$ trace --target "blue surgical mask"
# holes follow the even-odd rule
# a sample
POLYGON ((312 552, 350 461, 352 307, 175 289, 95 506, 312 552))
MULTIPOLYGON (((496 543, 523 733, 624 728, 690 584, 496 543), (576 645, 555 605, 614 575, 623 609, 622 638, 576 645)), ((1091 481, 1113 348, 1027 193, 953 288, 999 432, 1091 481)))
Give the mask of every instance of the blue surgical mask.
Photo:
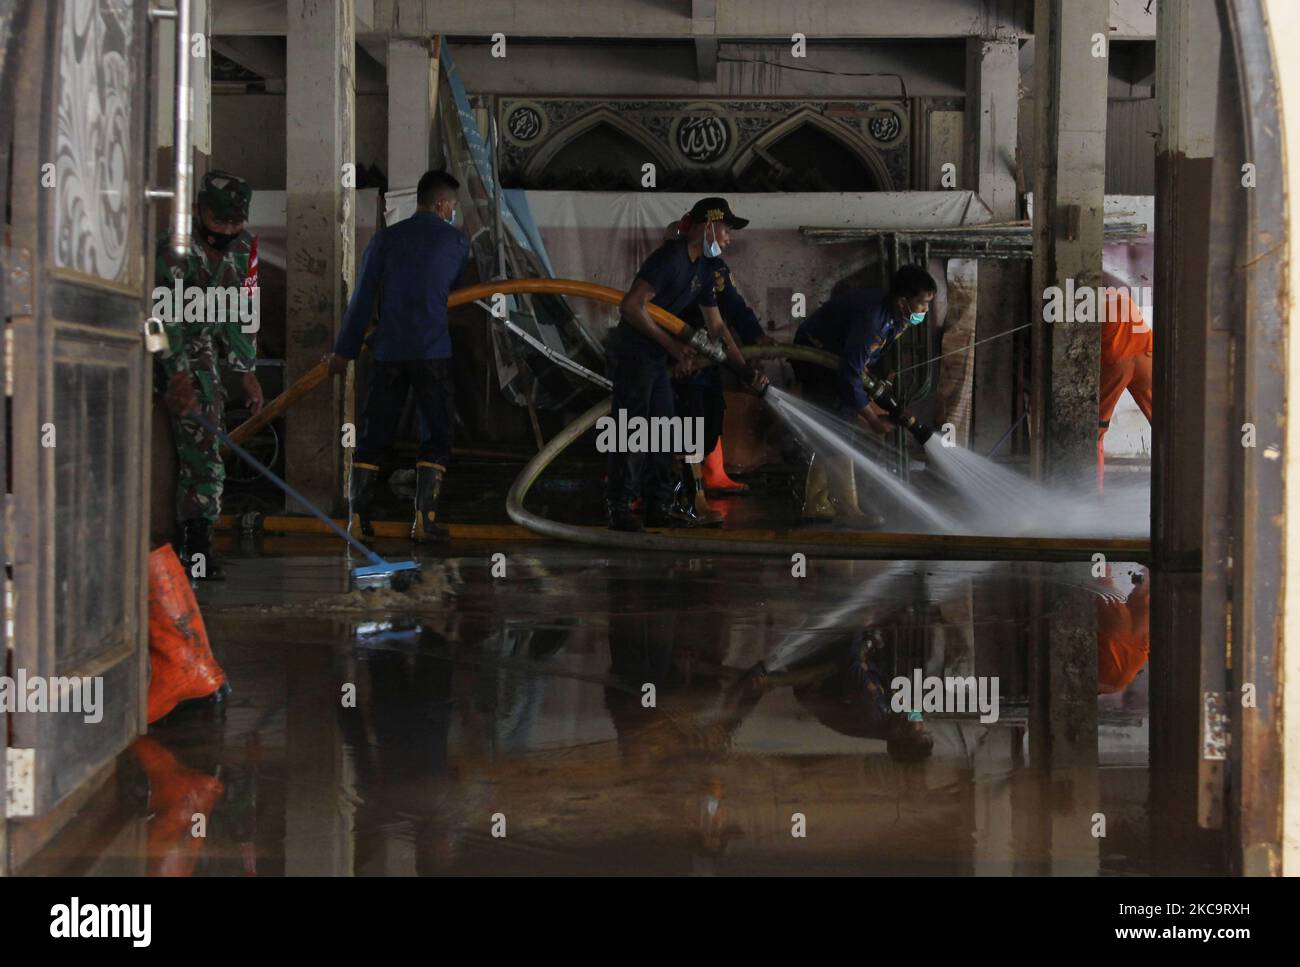
POLYGON ((454 206, 451 211, 450 217, 446 219, 447 223, 452 226, 455 226, 457 222, 457 216, 458 210, 454 206))
POLYGON ((914 312, 909 315, 909 323, 914 326, 922 324, 927 316, 925 312, 918 313, 914 312))
POLYGON ((722 252, 721 246, 716 239, 716 233, 713 227, 713 223, 710 221, 707 231, 714 234, 713 240, 706 242, 705 253, 709 258, 716 258, 721 256, 722 252))

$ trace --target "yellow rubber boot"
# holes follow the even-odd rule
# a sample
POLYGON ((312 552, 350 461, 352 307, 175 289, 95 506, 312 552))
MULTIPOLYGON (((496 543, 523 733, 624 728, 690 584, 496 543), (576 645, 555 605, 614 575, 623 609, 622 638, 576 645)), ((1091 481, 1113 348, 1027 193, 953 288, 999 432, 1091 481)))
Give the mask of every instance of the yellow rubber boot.
POLYGON ((449 539, 449 532, 444 525, 436 521, 437 509, 445 468, 441 465, 431 462, 419 461, 416 468, 415 516, 411 532, 411 539, 417 542, 441 542, 449 539))
POLYGON ((864 529, 877 529, 883 525, 883 518, 873 512, 864 512, 859 505, 856 488, 854 467, 851 458, 844 456, 838 456, 828 462, 827 473, 829 500, 834 509, 834 517, 836 522, 850 527, 864 529))
POLYGON ((802 515, 804 519, 819 520, 834 520, 835 510, 829 499, 828 484, 825 466, 825 459, 814 454, 810 462, 805 483, 805 494, 802 515))
POLYGON ((702 465, 698 464, 688 464, 695 483, 694 506, 697 517, 702 525, 707 526, 721 524, 725 519, 724 515, 711 507, 706 498, 702 465))

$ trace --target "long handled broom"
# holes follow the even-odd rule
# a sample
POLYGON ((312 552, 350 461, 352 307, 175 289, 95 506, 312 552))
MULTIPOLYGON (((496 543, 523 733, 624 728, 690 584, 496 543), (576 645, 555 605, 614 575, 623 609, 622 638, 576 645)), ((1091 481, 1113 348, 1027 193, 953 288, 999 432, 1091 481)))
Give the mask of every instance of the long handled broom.
POLYGON ((222 442, 247 463, 275 484, 285 493, 296 500, 373 563, 351 569, 351 586, 358 588, 375 588, 390 587, 399 591, 406 590, 419 576, 420 564, 414 561, 389 562, 354 538, 294 488, 232 440, 197 411, 191 411, 187 415, 222 442))

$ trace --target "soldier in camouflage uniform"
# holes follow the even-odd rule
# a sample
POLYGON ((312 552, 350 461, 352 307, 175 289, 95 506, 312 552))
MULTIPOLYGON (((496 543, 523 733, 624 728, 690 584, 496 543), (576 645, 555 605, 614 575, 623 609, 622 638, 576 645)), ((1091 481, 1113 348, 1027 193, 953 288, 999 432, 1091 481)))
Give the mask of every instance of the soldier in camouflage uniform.
MULTIPOLYGON (((258 259, 256 238, 245 230, 252 190, 242 178, 215 170, 204 177, 195 202, 197 211, 189 254, 180 259, 171 251, 169 234, 159 239, 156 264, 156 285, 173 289, 179 279, 185 300, 178 306, 174 297, 168 299, 169 312, 161 312, 171 351, 162 364, 168 379, 181 372, 190 372, 195 384, 198 411, 211 423, 221 428, 225 398, 220 365, 243 374, 242 381, 250 410, 257 413, 264 399, 255 375, 257 319, 247 320, 248 310, 257 305, 258 259), (221 293, 219 312, 215 299, 205 299, 200 310, 196 291, 217 288, 221 293)), ((188 569, 195 554, 201 555, 208 579, 222 576, 211 557, 211 529, 220 512, 224 472, 218 441, 194 420, 182 415, 171 416, 178 461, 177 502, 180 554, 188 569)))

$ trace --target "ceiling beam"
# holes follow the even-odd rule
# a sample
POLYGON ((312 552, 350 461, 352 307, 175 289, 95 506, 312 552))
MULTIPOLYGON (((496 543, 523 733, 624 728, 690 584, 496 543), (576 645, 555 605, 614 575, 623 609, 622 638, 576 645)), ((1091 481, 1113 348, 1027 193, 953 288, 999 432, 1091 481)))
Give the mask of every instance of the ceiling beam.
MULTIPOLYGON (((358 18, 358 32, 401 37, 451 36, 487 38, 500 31, 510 38, 544 38, 673 40, 690 41, 695 35, 694 0, 690 6, 665 4, 660 0, 548 0, 544 3, 520 3, 516 0, 374 0, 369 24, 358 18)), ((817 4, 793 4, 786 0, 712 0, 714 32, 719 40, 788 40, 795 31, 810 39, 951 38, 979 35, 984 19, 985 0, 830 0, 817 4)), ((283 34, 287 23, 285 0, 218 0, 214 10, 214 32, 224 34, 283 34)))
POLYGON ((695 45, 697 80, 703 84, 717 85, 718 48, 718 41, 716 33, 717 0, 692 0, 692 29, 695 45))
MULTIPOLYGON (((479 36, 486 40, 499 31, 509 38, 692 40, 697 34, 696 0, 688 7, 655 0, 552 0, 526 4, 513 0, 366 0, 357 3, 356 32, 388 37, 428 37, 437 34, 459 38, 479 36)), ((788 0, 710 0, 714 36, 720 41, 788 40, 793 33, 803 33, 809 41, 843 39, 952 39, 983 35, 991 11, 1015 11, 1015 32, 1022 37, 1033 34, 1024 0, 824 0, 818 4, 792 3, 788 0)), ((284 35, 287 21, 286 0, 218 0, 214 5, 214 33, 226 35, 284 35)), ((1110 0, 1110 36, 1121 39, 1155 39, 1155 0, 1110 0)))

